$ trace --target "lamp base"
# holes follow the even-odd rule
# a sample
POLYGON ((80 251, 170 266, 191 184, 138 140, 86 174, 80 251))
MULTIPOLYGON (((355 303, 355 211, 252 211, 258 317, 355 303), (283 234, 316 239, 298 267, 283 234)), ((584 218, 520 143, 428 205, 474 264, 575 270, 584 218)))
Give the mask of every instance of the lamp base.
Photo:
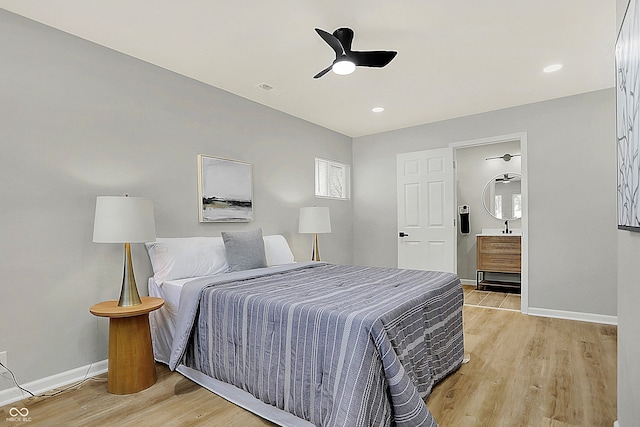
POLYGON ((124 246, 125 257, 124 262, 124 268, 121 291, 118 303, 118 307, 128 307, 142 304, 137 288, 135 280, 130 247, 130 243, 125 243, 124 246))
POLYGON ((314 233, 313 247, 312 252, 312 256, 311 260, 314 261, 320 261, 319 247, 318 242, 318 238, 317 233, 314 233))

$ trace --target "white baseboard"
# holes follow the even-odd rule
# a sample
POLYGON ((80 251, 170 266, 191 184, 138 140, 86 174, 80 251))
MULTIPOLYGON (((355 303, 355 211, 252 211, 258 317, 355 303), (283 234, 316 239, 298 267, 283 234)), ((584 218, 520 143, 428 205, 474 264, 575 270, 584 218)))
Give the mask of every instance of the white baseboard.
MULTIPOLYGON (((95 363, 50 376, 21 385, 23 387, 36 395, 77 382, 89 377, 104 373, 108 371, 108 361, 104 360, 95 363)), ((4 406, 23 399, 29 397, 28 393, 23 392, 17 387, 14 387, 0 391, 0 406, 4 406)), ((6 378, 10 378, 10 374, 6 373, 1 375, 6 378)))
MULTIPOLYGON (((617 316, 604 315, 588 313, 566 311, 540 308, 528 307, 525 314, 536 316, 556 318, 604 324, 617 325, 617 316)), ((475 286, 476 282, 473 280, 465 279, 461 279, 461 283, 464 285, 471 285, 475 286)))
POLYGON ((528 307, 527 314, 536 316, 556 318, 604 324, 617 325, 617 316, 603 315, 587 313, 575 312, 528 307))

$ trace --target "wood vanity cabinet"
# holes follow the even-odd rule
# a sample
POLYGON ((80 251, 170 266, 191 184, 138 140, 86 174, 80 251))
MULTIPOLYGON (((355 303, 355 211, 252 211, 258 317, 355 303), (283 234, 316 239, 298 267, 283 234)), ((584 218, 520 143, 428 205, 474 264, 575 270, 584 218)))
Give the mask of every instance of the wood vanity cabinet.
POLYGON ((478 235, 477 238, 476 268, 477 272, 477 287, 488 285, 493 286, 520 287, 521 259, 521 236, 517 235, 478 235), (493 275, 490 279, 486 273, 506 273, 493 275))

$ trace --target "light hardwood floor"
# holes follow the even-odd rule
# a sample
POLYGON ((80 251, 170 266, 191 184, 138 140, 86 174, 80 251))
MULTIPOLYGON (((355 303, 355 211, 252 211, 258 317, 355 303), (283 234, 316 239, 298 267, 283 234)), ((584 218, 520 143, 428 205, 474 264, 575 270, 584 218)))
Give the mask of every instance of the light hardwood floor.
POLYGON ((496 426, 612 427, 616 418, 617 330, 615 326, 523 315, 519 312, 464 306, 465 352, 471 355, 471 361, 436 387, 426 402, 441 427, 496 426))
MULTIPOLYGON (((611 427, 616 417, 616 326, 526 316, 514 311, 464 306, 465 352, 471 356, 470 361, 435 387, 426 403, 441 427, 490 427, 543 426, 566 427, 572 426, 611 427)), ((87 382, 77 390, 67 391, 55 397, 28 399, 0 408, 0 425, 21 427, 30 426, 136 426, 226 426, 235 427, 271 426, 274 425, 224 400, 159 364, 158 368, 158 382, 150 388, 136 394, 121 396, 107 393, 105 380, 87 382), (30 422, 10 422, 10 407, 28 408, 30 422)))
POLYGON ((519 311, 521 310, 521 296, 519 293, 498 291, 494 290, 477 290, 475 285, 463 285, 464 295, 464 300, 466 305, 494 308, 519 311))

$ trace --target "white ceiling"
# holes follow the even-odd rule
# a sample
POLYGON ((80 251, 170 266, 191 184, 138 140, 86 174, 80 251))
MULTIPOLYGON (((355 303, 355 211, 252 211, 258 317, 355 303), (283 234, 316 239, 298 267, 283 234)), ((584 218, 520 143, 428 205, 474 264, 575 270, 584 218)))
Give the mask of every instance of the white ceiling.
POLYGON ((414 0, 382 1, 378 0, 322 1, 286 0, 261 1, 181 0, 0 0, 0 7, 67 32, 349 136, 354 137, 606 88, 614 87, 615 0, 414 0), (311 78, 332 62, 335 53, 313 30, 318 27, 330 32, 344 26, 354 29, 353 50, 398 50, 398 56, 385 68, 359 68, 352 75, 340 76, 330 73, 319 79, 311 78), (555 62, 565 66, 557 73, 543 74, 542 68, 555 62), (275 88, 265 92, 256 86, 263 82, 275 88), (370 112, 373 106, 384 106, 384 113, 370 112))

